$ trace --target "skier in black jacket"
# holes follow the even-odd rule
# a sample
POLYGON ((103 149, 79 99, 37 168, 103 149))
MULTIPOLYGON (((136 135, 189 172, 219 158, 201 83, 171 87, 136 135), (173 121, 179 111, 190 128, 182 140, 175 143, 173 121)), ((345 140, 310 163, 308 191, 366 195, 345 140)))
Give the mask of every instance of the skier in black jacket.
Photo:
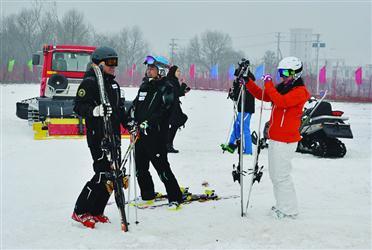
POLYGON ((180 85, 179 79, 181 72, 177 65, 173 65, 169 70, 167 76, 167 80, 173 85, 175 99, 172 107, 170 119, 168 139, 167 143, 167 147, 168 153, 178 153, 179 151, 174 148, 173 142, 176 135, 178 129, 184 125, 188 118, 186 114, 184 114, 181 107, 181 103, 180 98, 190 91, 190 87, 188 87, 186 83, 182 82, 180 85))
POLYGON ((120 145, 121 137, 120 128, 120 124, 126 125, 128 121, 127 116, 125 112, 124 101, 121 97, 120 87, 115 80, 115 69, 118 63, 118 57, 116 52, 112 48, 106 47, 100 47, 95 50, 92 55, 92 63, 103 67, 104 86, 111 106, 103 106, 101 102, 98 83, 93 68, 88 69, 78 89, 75 104, 74 111, 85 119, 87 141, 93 160, 93 168, 95 173, 91 180, 87 182, 77 199, 72 218, 87 227, 94 228, 96 222, 100 222, 105 223, 110 221, 104 214, 104 210, 112 191, 112 187, 104 174, 112 169, 110 164, 103 150, 101 145, 104 134, 103 116, 108 115, 110 116, 114 134, 117 139, 117 145, 120 145))
MULTIPOLYGON (((237 116, 233 126, 229 140, 227 144, 221 144, 222 151, 227 151, 233 153, 238 146, 237 142, 241 137, 240 133, 241 115, 241 97, 240 92, 242 84, 239 79, 235 79, 233 83, 233 87, 229 90, 229 98, 236 102, 237 108, 237 116)), ((244 154, 252 154, 252 141, 250 129, 250 122, 251 116, 255 111, 255 99, 243 84, 245 95, 243 125, 244 140, 243 151, 244 154)), ((243 78, 245 83, 248 79, 248 77, 255 79, 254 75, 248 70, 246 74, 243 78)))
POLYGON ((140 129, 140 136, 135 146, 135 157, 137 172, 137 178, 141 193, 142 200, 150 203, 155 197, 154 184, 149 169, 149 163, 151 162, 165 186, 168 197, 170 209, 178 209, 182 200, 182 194, 177 181, 170 167, 167 157, 167 150, 166 146, 168 133, 170 112, 174 101, 174 94, 172 86, 166 79, 159 74, 159 72, 164 72, 159 62, 154 59, 154 57, 148 56, 145 62, 147 66, 146 75, 139 89, 137 96, 133 102, 134 118, 140 129))

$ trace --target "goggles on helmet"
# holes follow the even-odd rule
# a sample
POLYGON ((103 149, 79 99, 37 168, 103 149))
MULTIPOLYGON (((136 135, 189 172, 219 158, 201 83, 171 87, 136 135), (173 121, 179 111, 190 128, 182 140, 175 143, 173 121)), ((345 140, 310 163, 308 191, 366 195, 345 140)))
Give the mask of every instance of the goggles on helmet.
POLYGON ((118 66, 118 58, 112 57, 114 58, 110 58, 104 59, 105 65, 110 67, 115 66, 115 67, 118 66))
POLYGON ((295 71, 291 69, 278 69, 279 75, 281 77, 287 78, 291 76, 294 76, 295 75, 295 71))
POLYGON ((149 65, 154 64, 156 60, 155 59, 153 56, 147 56, 145 59, 144 64, 149 65))

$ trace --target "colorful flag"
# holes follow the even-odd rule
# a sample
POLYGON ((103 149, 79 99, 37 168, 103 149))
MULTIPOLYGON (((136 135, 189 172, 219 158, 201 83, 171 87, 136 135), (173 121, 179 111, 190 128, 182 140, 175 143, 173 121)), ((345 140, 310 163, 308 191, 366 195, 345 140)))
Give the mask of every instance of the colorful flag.
POLYGON ((134 73, 136 69, 136 64, 134 63, 131 68, 129 72, 129 76, 132 78, 134 75, 134 73))
POLYGON ((355 81, 357 85, 361 85, 362 83, 362 67, 359 67, 355 72, 355 81))
POLYGON ((195 64, 191 64, 190 67, 189 72, 189 76, 191 80, 194 80, 195 78, 195 64))
POLYGON ((28 68, 30 72, 33 72, 33 68, 32 59, 30 59, 27 63, 28 68))
POLYGON ((323 66, 319 71, 319 83, 321 84, 325 84, 327 82, 326 77, 326 66, 323 66))
POLYGON ((255 76, 256 80, 262 79, 261 78, 264 74, 265 73, 265 69, 264 64, 260 64, 262 65, 257 66, 255 70, 255 76))
POLYGON ((218 80, 218 64, 217 64, 213 66, 212 66, 210 70, 210 77, 211 79, 215 79, 218 80))
POLYGON ((8 72, 13 72, 15 61, 14 59, 10 59, 8 63, 8 72))
POLYGON ((275 77, 277 83, 279 83, 281 79, 279 78, 281 78, 279 72, 280 71, 277 71, 276 75, 276 79, 275 77))
POLYGON ((229 79, 229 80, 233 80, 234 78, 235 68, 233 64, 232 63, 229 67, 228 73, 229 79))

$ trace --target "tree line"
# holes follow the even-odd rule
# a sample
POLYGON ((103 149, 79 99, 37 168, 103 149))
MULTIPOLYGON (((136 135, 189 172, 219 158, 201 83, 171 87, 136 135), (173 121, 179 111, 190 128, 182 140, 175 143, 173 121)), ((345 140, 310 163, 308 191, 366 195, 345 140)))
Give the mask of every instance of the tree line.
MULTIPOLYGON (((7 16, 3 18, 3 24, 0 31, 1 49, 0 59, 3 65, 10 60, 14 60, 19 64, 26 64, 31 59, 31 55, 40 50, 44 44, 72 44, 102 46, 111 46, 118 52, 120 60, 119 69, 126 69, 131 68, 133 64, 140 65, 146 55, 151 53, 149 43, 145 38, 143 33, 138 26, 126 27, 121 28, 119 32, 111 34, 98 33, 93 26, 86 21, 83 13, 73 9, 69 10, 63 16, 58 16, 56 3, 51 3, 47 6, 35 0, 33 7, 27 9, 25 8, 18 13, 7 16)), ((173 64, 177 64, 186 71, 188 70, 191 64, 194 64, 198 72, 208 72, 212 66, 218 65, 218 71, 222 74, 227 74, 228 69, 231 64, 235 64, 244 56, 244 52, 233 49, 232 40, 228 34, 218 31, 212 31, 208 30, 199 35, 195 35, 185 46, 178 49, 173 59, 173 64)), ((271 51, 267 51, 263 59, 266 64, 266 69, 269 70, 276 65, 275 53, 271 51)))

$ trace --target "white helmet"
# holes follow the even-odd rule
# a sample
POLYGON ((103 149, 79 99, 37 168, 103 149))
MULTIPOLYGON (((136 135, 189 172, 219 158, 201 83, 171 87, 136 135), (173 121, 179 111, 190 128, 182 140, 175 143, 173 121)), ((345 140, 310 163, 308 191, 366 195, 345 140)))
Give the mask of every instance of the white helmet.
POLYGON ((302 64, 301 60, 296 57, 286 57, 281 60, 278 65, 278 71, 280 76, 282 77, 286 77, 293 76, 295 80, 296 80, 301 77, 303 68, 303 64, 302 64))

